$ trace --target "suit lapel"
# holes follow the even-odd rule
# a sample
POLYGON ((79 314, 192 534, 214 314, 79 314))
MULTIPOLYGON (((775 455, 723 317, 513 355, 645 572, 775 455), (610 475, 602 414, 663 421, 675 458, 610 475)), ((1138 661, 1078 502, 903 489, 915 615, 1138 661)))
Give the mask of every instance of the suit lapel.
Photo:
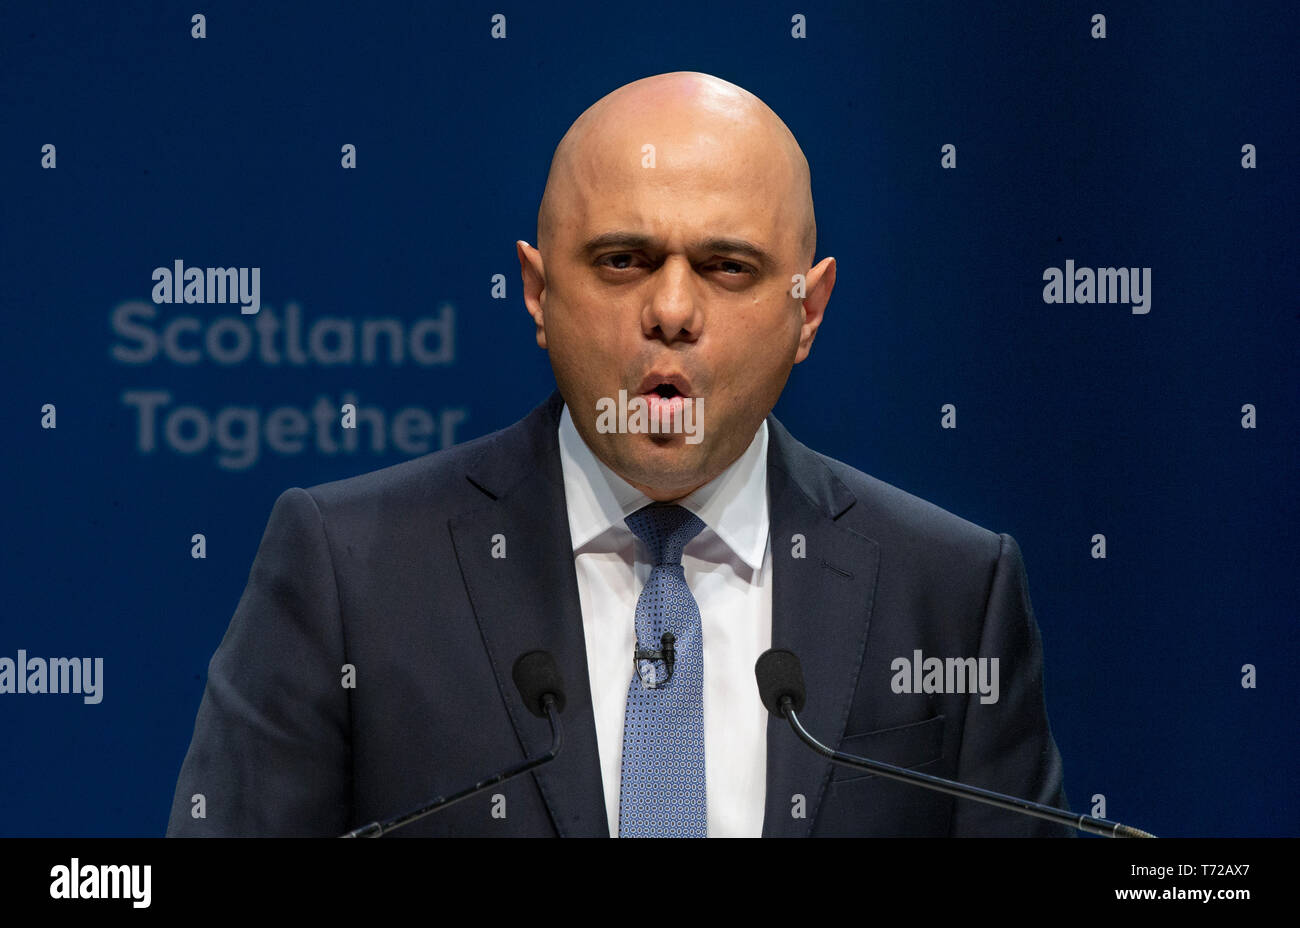
MULTIPOLYGON (((878 573, 879 555, 877 543, 835 522, 857 499, 816 454, 794 440, 774 417, 769 417, 769 455, 768 484, 771 517, 772 595, 772 647, 793 651, 801 661, 809 698, 799 719, 815 737, 835 747, 843 736, 863 656, 878 573), (803 537, 803 557, 795 557, 798 535, 803 537)), ((764 837, 797 837, 810 835, 833 766, 830 761, 801 744, 784 719, 768 719, 767 772, 764 837), (804 818, 795 817, 796 795, 804 796, 804 818)))
POLYGON ((522 706, 511 676, 514 660, 527 651, 542 649, 553 653, 566 686, 566 707, 562 715, 565 742, 557 759, 533 773, 559 836, 609 836, 585 650, 585 642, 556 435, 562 402, 556 393, 521 423, 490 438, 467 476, 485 495, 483 506, 448 520, 458 562, 497 681, 522 750, 529 756, 545 751, 550 745, 549 726, 522 706), (494 537, 505 543, 505 557, 493 557, 494 537))

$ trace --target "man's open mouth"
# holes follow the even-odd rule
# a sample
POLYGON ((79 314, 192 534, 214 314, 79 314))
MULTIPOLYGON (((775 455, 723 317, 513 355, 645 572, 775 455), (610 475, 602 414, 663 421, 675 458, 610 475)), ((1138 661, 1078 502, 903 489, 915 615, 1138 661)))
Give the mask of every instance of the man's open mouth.
POLYGON ((641 383, 637 393, 648 398, 671 399, 680 397, 684 398, 691 396, 691 384, 684 375, 660 371, 648 374, 641 383))

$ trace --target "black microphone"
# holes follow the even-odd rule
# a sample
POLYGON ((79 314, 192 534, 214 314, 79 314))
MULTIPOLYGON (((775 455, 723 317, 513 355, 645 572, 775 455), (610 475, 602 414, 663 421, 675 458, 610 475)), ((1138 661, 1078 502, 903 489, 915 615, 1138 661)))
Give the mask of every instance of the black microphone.
POLYGON ((969 799, 1074 828, 1081 831, 1109 837, 1152 838, 1156 836, 1136 828, 1100 818, 1075 814, 1049 806, 907 769, 835 751, 813 738, 798 721, 797 714, 805 705, 806 693, 799 659, 792 651, 770 649, 759 658, 754 669, 763 705, 773 714, 787 719, 796 735, 808 746, 836 763, 927 788, 960 798, 969 799))
POLYGON ((537 717, 544 718, 548 716, 547 699, 552 700, 556 713, 562 712, 566 704, 563 680, 553 657, 547 651, 532 651, 523 655, 516 660, 512 670, 512 677, 526 707, 537 717))
POLYGON ((783 701, 789 699, 794 712, 802 711, 806 701, 806 692, 799 660, 794 653, 786 650, 769 649, 761 655, 755 666, 755 670, 761 699, 767 710, 781 718, 783 714, 783 701))
POLYGON ((371 822, 340 836, 344 838, 379 837, 498 784, 548 763, 556 758, 562 746, 562 731, 559 715, 566 706, 563 679, 551 653, 544 651, 531 651, 517 658, 512 670, 512 676, 525 705, 532 714, 549 719, 552 735, 552 745, 545 754, 524 761, 500 773, 450 795, 436 797, 419 808, 384 822, 371 822))
POLYGON ((640 669, 640 660, 655 661, 663 660, 665 664, 665 675, 662 681, 656 680, 655 684, 647 688, 659 689, 667 686, 673 675, 676 651, 675 646, 676 637, 672 632, 666 631, 661 635, 660 650, 653 650, 643 649, 638 646, 634 649, 633 668, 637 676, 642 679, 642 684, 646 685, 640 669))

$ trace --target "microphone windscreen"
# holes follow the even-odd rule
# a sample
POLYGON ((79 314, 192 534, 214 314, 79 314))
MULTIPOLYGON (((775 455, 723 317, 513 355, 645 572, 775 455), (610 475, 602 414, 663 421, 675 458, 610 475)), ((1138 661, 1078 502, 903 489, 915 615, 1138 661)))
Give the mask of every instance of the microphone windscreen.
POLYGON ((553 696, 557 712, 562 712, 565 706, 565 696, 563 679, 552 655, 548 652, 539 650, 526 653, 518 658, 513 667, 512 676, 526 707, 535 715, 542 718, 547 717, 542 696, 549 694, 553 696))
POLYGON ((804 709, 806 695, 800 661, 792 651, 771 649, 759 657, 755 669, 760 696, 765 707, 774 714, 782 718, 781 699, 787 696, 791 699, 795 713, 804 709))

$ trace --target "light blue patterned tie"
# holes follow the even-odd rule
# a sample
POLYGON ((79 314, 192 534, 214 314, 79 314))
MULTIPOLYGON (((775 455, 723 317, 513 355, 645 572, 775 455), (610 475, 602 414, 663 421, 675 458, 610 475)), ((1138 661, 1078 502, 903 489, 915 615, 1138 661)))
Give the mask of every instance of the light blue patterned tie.
POLYGON ((619 837, 707 837, 706 793, 702 689, 703 675, 701 618, 697 604, 687 584, 681 560, 683 549, 706 525, 686 508, 674 505, 652 504, 627 517, 625 523, 648 547, 652 569, 637 602, 635 619, 638 649, 660 651, 663 632, 674 634, 675 662, 669 677, 666 660, 636 660, 626 705, 622 759, 619 822, 619 837))

